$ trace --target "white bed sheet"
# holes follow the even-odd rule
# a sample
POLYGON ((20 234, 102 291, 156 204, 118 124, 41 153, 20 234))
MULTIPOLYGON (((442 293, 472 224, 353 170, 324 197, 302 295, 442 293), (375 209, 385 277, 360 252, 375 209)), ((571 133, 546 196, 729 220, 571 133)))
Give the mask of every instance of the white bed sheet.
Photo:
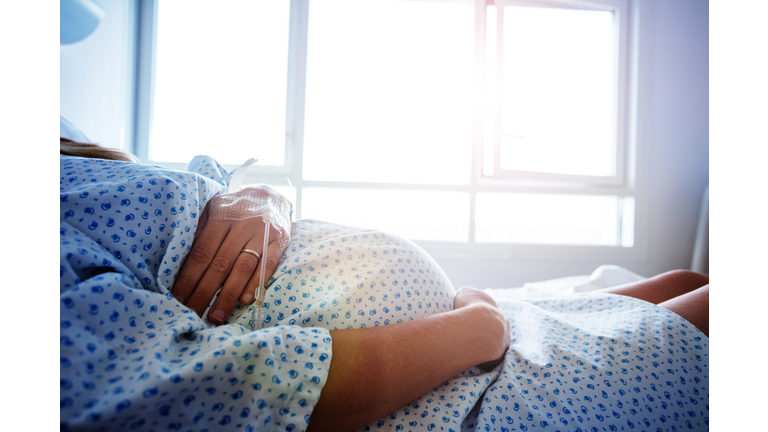
POLYGON ((524 287, 487 289, 484 290, 497 300, 518 299, 537 299, 555 297, 578 293, 587 292, 634 282, 647 279, 622 267, 614 265, 604 265, 599 267, 590 275, 580 275, 524 284, 524 287))

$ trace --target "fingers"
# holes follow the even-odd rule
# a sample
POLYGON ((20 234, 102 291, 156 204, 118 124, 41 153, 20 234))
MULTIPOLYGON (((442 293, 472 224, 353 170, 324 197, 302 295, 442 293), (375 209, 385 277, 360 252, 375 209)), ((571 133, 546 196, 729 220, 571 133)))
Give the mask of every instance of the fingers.
MULTIPOLYGON (((208 315, 208 320, 217 325, 225 323, 239 297, 244 304, 250 304, 254 299, 256 289, 259 285, 261 274, 261 266, 265 267, 265 274, 264 285, 268 283, 269 279, 279 263, 281 251, 277 241, 272 241, 268 246, 266 255, 261 251, 261 259, 250 253, 240 253, 234 266, 219 294, 208 315)), ((256 238, 248 243, 245 248, 258 251, 263 245, 263 234, 261 238, 256 238)))
MULTIPOLYGON (((225 283, 234 270, 235 281, 239 278, 243 280, 237 293, 233 293, 234 285, 230 284, 229 289, 219 294, 226 303, 226 297, 234 296, 235 301, 239 296, 250 275, 245 275, 249 268, 254 267, 248 257, 240 256, 249 254, 241 254, 242 249, 253 240, 253 244, 249 248, 259 252, 260 247, 255 246, 263 237, 263 233, 259 234, 255 219, 248 223, 240 223, 231 226, 223 241, 208 265, 204 269, 204 273, 185 304, 201 316, 216 293, 225 283), (236 270, 235 263, 239 263, 236 270)), ((213 323, 221 323, 229 313, 234 304, 234 300, 229 309, 220 311, 214 314, 216 310, 212 309, 208 316, 213 323)), ((254 260, 258 261, 255 256, 251 255, 254 260)))
POLYGON ((494 344, 499 350, 499 354, 494 360, 478 365, 483 369, 488 370, 492 369, 502 361, 511 344, 510 329, 509 323, 497 303, 490 294, 484 291, 478 290, 472 287, 465 286, 458 290, 454 300, 454 310, 466 307, 484 307, 488 317, 492 319, 492 324, 487 327, 488 331, 494 330, 498 336, 494 344))
POLYGON ((204 229, 199 225, 192 247, 189 252, 175 281, 171 291, 178 301, 185 305, 196 289, 201 279, 217 253, 229 230, 230 224, 213 221, 208 222, 206 216, 206 223, 204 229))
POLYGON ((266 259, 262 259, 260 262, 242 295, 241 300, 244 303, 249 304, 254 300, 256 292, 260 282, 262 266, 265 268, 264 283, 265 287, 268 284, 278 265, 282 254, 278 241, 272 241, 268 246, 266 257, 266 259))
MULTIPOLYGON (((242 292, 252 277, 260 261, 255 255, 241 250, 216 300, 208 314, 208 319, 214 324, 219 325, 225 323, 227 318, 230 314, 242 292)), ((256 241, 251 241, 243 248, 253 250, 257 250, 256 241)))
POLYGON ((459 289, 454 299, 454 309, 458 309, 475 303, 486 303, 493 306, 498 306, 495 301, 488 293, 469 286, 466 286, 459 289))
MULTIPOLYGON (((195 241, 181 269, 172 289, 172 294, 181 302, 201 316, 221 287, 220 292, 208 315, 208 320, 217 325, 224 323, 231 312, 238 299, 242 299, 243 303, 251 303, 259 282, 261 259, 250 253, 242 253, 243 248, 252 249, 263 256, 264 234, 264 223, 259 217, 235 222, 230 221, 208 220, 208 213, 204 211, 196 235, 195 241)), ((265 268, 265 284, 276 270, 282 253, 278 240, 280 232, 272 228, 267 249, 267 261, 263 264, 265 268)))

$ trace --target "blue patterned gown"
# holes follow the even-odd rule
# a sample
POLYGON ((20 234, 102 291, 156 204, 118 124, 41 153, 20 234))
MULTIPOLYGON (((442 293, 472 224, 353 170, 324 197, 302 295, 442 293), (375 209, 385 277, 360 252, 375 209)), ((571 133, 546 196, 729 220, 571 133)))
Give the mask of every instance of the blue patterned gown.
MULTIPOLYGON (((220 183, 200 175, 123 162, 61 156, 60 250, 61 414, 62 429, 105 430, 304 430, 327 376, 331 353, 331 339, 327 329, 306 329, 296 326, 275 326, 256 332, 238 325, 212 327, 168 294, 185 254, 190 250, 197 221, 208 199, 226 189, 220 183)), ((210 158, 196 158, 192 167, 220 179, 219 167, 210 158)))
MULTIPOLYGON (((237 305, 225 326, 213 327, 167 294, 192 241, 199 215, 212 195, 225 191, 221 168, 211 158, 197 157, 189 167, 195 174, 128 163, 61 156, 61 420, 63 428, 97 430, 304 430, 325 382, 332 355, 328 330, 386 325, 451 310, 455 290, 439 266, 415 244, 391 234, 309 220, 293 222, 290 243, 268 288, 266 330, 251 330, 251 308, 237 305)), ((584 294, 561 299, 499 302, 511 326, 512 344, 504 362, 491 372, 470 369, 395 412, 367 426, 363 429, 404 431, 515 430, 699 430, 708 428, 708 339, 687 321, 664 309, 632 298, 595 294, 584 294)))

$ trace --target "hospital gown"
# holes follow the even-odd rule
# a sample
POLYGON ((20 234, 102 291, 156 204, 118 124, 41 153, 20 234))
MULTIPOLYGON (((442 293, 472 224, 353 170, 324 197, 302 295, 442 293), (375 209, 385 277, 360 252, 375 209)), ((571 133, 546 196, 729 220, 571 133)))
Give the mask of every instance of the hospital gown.
MULTIPOLYGON (((237 325, 213 327, 169 295, 169 289, 192 242, 196 224, 208 199, 226 189, 222 184, 200 175, 130 163, 60 156, 60 401, 62 430, 116 430, 304 430, 326 380, 331 357, 331 339, 327 329, 280 325, 256 332, 237 325)), ((220 169, 209 157, 193 160, 193 168, 216 177, 220 169)))
MULTIPOLYGON (((293 222, 290 243, 267 289, 265 330, 252 330, 252 308, 237 304, 226 326, 212 327, 167 294, 192 241, 198 215, 212 195, 224 191, 223 170, 211 158, 197 158, 189 167, 200 175, 116 162, 62 157, 62 280, 61 291, 62 423, 74 428, 182 430, 303 430, 323 387, 331 357, 329 329, 360 328, 391 324, 451 310, 455 290, 439 266, 414 243, 387 233, 308 220, 293 222)), ((563 299, 499 302, 511 326, 512 343, 504 361, 490 373, 473 368, 445 382, 407 406, 366 426, 365 430, 423 431, 496 430, 661 430, 702 429, 708 426, 708 339, 692 325, 665 309, 631 298, 597 294, 584 294, 563 299)))

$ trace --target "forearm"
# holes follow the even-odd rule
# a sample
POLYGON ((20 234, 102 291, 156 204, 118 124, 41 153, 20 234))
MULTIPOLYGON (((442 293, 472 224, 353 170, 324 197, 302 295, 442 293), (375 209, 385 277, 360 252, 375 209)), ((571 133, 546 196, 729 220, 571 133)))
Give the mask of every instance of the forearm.
POLYGON ((488 306, 476 305, 417 320, 375 328, 331 331, 333 355, 328 377, 319 401, 311 416, 308 431, 343 431, 357 429, 411 402, 448 379, 473 366, 496 359, 505 352, 499 341, 504 337, 503 325, 499 325, 498 317, 488 306))

